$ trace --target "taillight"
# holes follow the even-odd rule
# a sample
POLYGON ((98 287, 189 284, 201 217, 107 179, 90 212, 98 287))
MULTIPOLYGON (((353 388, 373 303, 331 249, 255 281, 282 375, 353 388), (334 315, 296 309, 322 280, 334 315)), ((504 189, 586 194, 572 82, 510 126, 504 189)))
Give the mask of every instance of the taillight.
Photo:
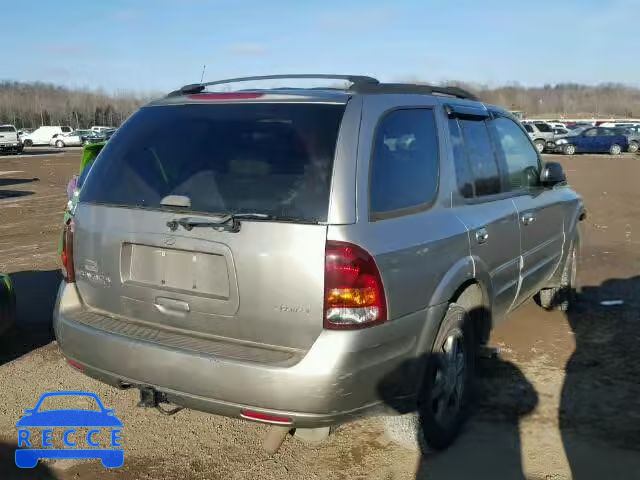
POLYGON ((63 232, 61 260, 63 268, 63 274, 66 282, 71 283, 75 281, 75 275, 73 259, 73 246, 74 224, 73 220, 69 220, 64 226, 63 232))
POLYGON ((327 241, 325 257, 324 319, 324 329, 354 329, 363 328, 378 324, 387 320, 386 300, 381 277, 373 257, 360 247, 349 243, 336 241, 327 241))

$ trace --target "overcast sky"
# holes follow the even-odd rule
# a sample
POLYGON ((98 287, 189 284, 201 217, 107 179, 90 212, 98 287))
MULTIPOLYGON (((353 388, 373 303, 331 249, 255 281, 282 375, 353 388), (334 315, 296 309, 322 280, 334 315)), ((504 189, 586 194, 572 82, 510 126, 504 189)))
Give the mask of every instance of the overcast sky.
POLYGON ((390 2, 355 0, 348 1, 279 0, 112 0, 108 1, 70 0, 52 3, 39 0, 23 0, 13 3, 13 19, 5 17, 0 30, 3 58, 0 67, 0 79, 49 82, 66 85, 114 90, 165 91, 184 84, 199 81, 203 64, 207 65, 206 79, 277 73, 310 72, 369 74, 386 81, 416 79, 431 81, 457 80, 494 85, 516 82, 526 85, 563 82, 589 83, 618 82, 640 86, 638 0, 397 0, 390 2))

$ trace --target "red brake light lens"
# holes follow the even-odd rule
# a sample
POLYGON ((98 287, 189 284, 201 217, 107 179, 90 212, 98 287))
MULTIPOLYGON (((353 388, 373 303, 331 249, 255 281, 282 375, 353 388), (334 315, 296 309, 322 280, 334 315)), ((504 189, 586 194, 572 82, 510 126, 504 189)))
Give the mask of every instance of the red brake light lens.
POLYGON ((64 226, 63 232, 62 247, 61 260, 63 268, 63 274, 64 278, 67 283, 73 283, 75 280, 75 272, 73 260, 73 245, 74 225, 73 220, 69 220, 64 226))
POLYGON ((241 413, 241 417, 252 420, 268 423, 285 425, 289 425, 293 423, 293 421, 291 418, 277 415, 273 415, 261 412, 254 411, 248 410, 243 410, 241 413))
POLYGON ((372 256, 359 246, 344 242, 328 241, 325 256, 324 327, 328 329, 354 329, 363 328, 378 324, 387 320, 386 300, 381 277, 375 261, 372 256))

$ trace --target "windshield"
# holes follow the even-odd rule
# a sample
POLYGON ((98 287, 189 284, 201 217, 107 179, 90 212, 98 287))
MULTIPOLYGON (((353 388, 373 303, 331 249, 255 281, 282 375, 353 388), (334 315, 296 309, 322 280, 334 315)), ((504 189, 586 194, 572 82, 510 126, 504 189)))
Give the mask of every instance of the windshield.
POLYGON ((307 222, 326 222, 333 160, 339 126, 345 105, 288 103, 241 103, 237 104, 159 106, 143 108, 134 115, 107 144, 88 175, 80 198, 82 202, 156 209, 162 209, 161 200, 167 195, 180 195, 190 197, 192 211, 208 213, 228 213, 259 212, 275 217, 295 218, 307 222))

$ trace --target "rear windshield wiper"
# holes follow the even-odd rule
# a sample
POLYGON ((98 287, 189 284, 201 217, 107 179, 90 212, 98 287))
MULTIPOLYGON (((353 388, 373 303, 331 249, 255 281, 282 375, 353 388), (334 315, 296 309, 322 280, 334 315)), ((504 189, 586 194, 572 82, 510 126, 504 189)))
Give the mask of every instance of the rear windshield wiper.
POLYGON ((240 231, 240 224, 239 219, 248 219, 267 220, 275 218, 271 215, 262 213, 237 213, 233 214, 218 215, 210 217, 197 217, 193 216, 177 218, 166 223, 171 231, 175 231, 181 225, 185 230, 190 231, 194 228, 199 227, 211 227, 217 230, 235 232, 240 231))

